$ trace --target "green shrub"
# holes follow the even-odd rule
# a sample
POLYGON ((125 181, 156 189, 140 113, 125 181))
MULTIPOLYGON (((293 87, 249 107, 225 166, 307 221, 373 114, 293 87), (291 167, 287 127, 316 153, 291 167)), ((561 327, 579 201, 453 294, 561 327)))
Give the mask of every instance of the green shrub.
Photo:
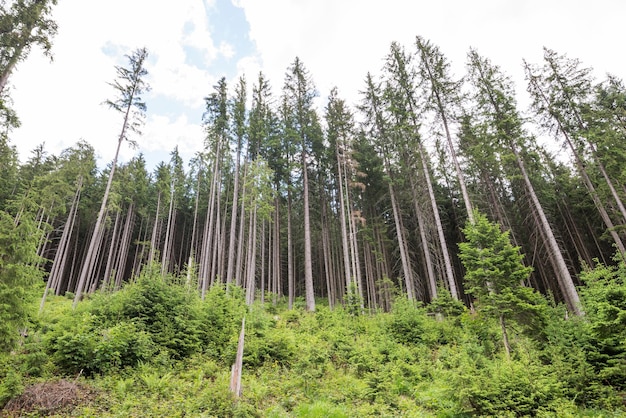
POLYGON ((295 412, 298 417, 309 418, 349 418, 351 415, 350 411, 344 406, 338 406, 322 400, 320 400, 313 403, 303 404, 299 406, 295 409, 295 412))
POLYGON ((11 399, 16 396, 22 393, 24 387, 21 375, 14 370, 10 369, 2 374, 2 379, 0 379, 0 409, 11 399))
POLYGON ((95 318, 91 313, 84 313, 75 319, 70 317, 68 321, 60 323, 54 331, 47 337, 46 346, 51 355, 54 362, 65 374, 77 374, 81 372, 87 374, 100 373, 128 366, 133 366, 143 361, 150 359, 155 350, 153 342, 148 334, 140 330, 132 322, 121 322, 109 328, 97 328, 95 318))
POLYGON ((196 303, 197 295, 186 291, 184 287, 176 284, 170 283, 154 268, 147 268, 135 283, 128 284, 122 290, 111 295, 106 295, 94 298, 90 311, 102 321, 109 326, 120 321, 132 321, 138 328, 147 332, 155 343, 169 350, 173 358, 183 358, 201 349, 198 304, 196 303))
POLYGON ((244 295, 238 287, 230 287, 227 293, 221 286, 214 286, 206 293, 204 301, 197 300, 199 320, 198 328, 200 333, 199 335, 204 351, 218 358, 222 358, 226 354, 225 350, 229 345, 231 338, 238 336, 241 324, 241 320, 246 310, 244 295))
POLYGON ((427 318, 424 310, 416 307, 414 303, 405 298, 398 297, 394 303, 392 311, 392 317, 389 328, 389 332, 394 340, 401 343, 412 344, 418 344, 423 342, 427 318))
POLYGON ((481 416, 534 416, 541 410, 545 412, 545 406, 562 397, 563 389, 557 378, 547 373, 535 364, 530 364, 518 361, 503 360, 491 363, 489 367, 481 371, 477 370, 471 380, 466 380, 458 387, 456 392, 461 404, 469 405, 475 413, 481 416))
MULTIPOLYGON (((282 365, 290 365, 294 359, 296 354, 296 346, 294 337, 291 331, 285 328, 279 328, 269 329, 262 332, 257 332, 252 328, 247 328, 244 350, 244 356, 243 360, 244 366, 254 368, 259 367, 266 362, 273 362, 282 365)), ((234 362, 234 351, 231 349, 231 356, 234 362)))

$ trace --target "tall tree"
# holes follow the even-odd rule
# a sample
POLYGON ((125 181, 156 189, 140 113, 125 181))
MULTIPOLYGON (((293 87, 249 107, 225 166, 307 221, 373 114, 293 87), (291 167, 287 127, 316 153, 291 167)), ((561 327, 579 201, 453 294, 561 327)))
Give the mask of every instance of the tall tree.
MULTIPOLYGON (((529 136, 523 131, 522 120, 516 109, 513 86, 509 79, 501 73, 499 68, 473 50, 469 54, 469 66, 470 79, 476 90, 475 97, 480 111, 484 117, 485 123, 489 124, 495 137, 495 141, 501 143, 500 148, 507 147, 512 155, 522 177, 524 186, 530 198, 531 204, 531 209, 536 216, 540 228, 549 248, 550 260, 554 265, 560 289, 570 311, 576 314, 581 314, 580 301, 570 273, 552 228, 529 176, 523 156, 528 150, 529 136)), ((506 154, 501 154, 500 159, 505 160, 509 158, 506 154)))
POLYGON ((227 151, 229 132, 229 102, 226 79, 222 77, 214 87, 214 92, 205 98, 206 109, 203 117, 203 121, 206 131, 205 149, 209 155, 212 170, 211 174, 207 212, 203 237, 201 257, 199 259, 200 264, 199 277, 201 281, 203 298, 209 285, 216 279, 217 266, 216 259, 222 236, 220 232, 219 213, 224 160, 228 157, 227 151))
POLYGON ((139 133, 139 129, 142 124, 146 109, 146 105, 142 98, 143 93, 149 91, 149 86, 145 80, 147 73, 145 63, 148 53, 144 47, 136 50, 130 55, 126 55, 128 62, 128 67, 116 66, 117 78, 110 84, 118 94, 116 98, 105 102, 108 106, 123 115, 123 119, 121 131, 117 141, 117 145, 101 205, 82 268, 81 273, 76 289, 73 305, 75 307, 80 300, 88 279, 87 275, 92 268, 95 261, 95 254, 104 226, 104 218, 121 144, 126 140, 135 143, 127 137, 129 132, 139 133))
POLYGON ((313 282, 312 263, 311 223, 310 214, 309 167, 314 141, 321 141, 321 131, 318 118, 313 105, 313 99, 318 96, 310 76, 300 59, 296 58, 288 69, 285 80, 284 91, 288 106, 293 115, 294 129, 300 142, 300 158, 303 189, 304 244, 304 273, 306 310, 315 311, 315 302, 313 282))
MULTIPOLYGON (((386 68, 388 73, 387 94, 391 96, 390 103, 391 112, 394 116, 396 129, 399 130, 400 137, 394 142, 405 145, 401 154, 407 166, 416 169, 408 180, 411 181, 418 171, 422 172, 434 221, 444 267, 446 282, 453 297, 458 299, 459 295, 456 284, 446 236, 443 227, 439 206, 437 202, 432 176, 430 158, 419 132, 420 124, 420 111, 416 91, 416 75, 411 66, 411 56, 405 53, 401 47, 394 43, 388 56, 386 68), (410 132, 401 132, 408 127, 410 132)), ((436 289, 433 285, 434 281, 432 269, 428 264, 429 254, 428 246, 424 243, 425 231, 419 231, 422 238, 424 255, 427 265, 428 281, 432 298, 436 297, 436 289)), ((420 208, 415 200, 414 205, 417 217, 425 221, 420 208)), ((411 188, 414 194, 414 199, 418 198, 416 185, 412 183, 411 188)))
MULTIPOLYGON (((583 85, 588 85, 587 75, 588 71, 579 71, 577 62, 566 64, 569 70, 563 74, 555 71, 555 64, 553 52, 546 49, 544 56, 547 62, 544 67, 532 66, 525 62, 524 66, 528 83, 528 90, 533 100, 531 107, 539 119, 539 123, 548 130, 564 139, 567 146, 571 151, 574 162, 591 197, 619 251, 622 254, 626 253, 626 247, 616 230, 615 225, 590 176, 584 160, 580 142, 576 142, 579 132, 579 122, 577 112, 570 112, 572 91, 563 88, 562 77, 570 77, 572 85, 588 89, 583 85)), ((585 93, 577 91, 581 94, 585 93)))
POLYGON ((383 162, 383 171, 386 177, 389 196, 391 203, 400 257, 407 296, 411 300, 415 299, 413 270, 409 256, 406 233, 402 220, 402 216, 396 194, 397 174, 394 170, 392 161, 397 159, 397 152, 394 152, 394 142, 390 130, 390 121, 385 111, 388 106, 379 83, 374 82, 373 77, 368 73, 366 77, 366 89, 363 93, 363 100, 360 109, 365 115, 363 126, 368 139, 373 142, 373 145, 383 162))
POLYGON ((416 44, 419 62, 418 66, 426 99, 426 108, 435 111, 436 117, 441 123, 456 173, 469 221, 473 222, 473 209, 461 166, 458 160, 456 149, 452 139, 451 128, 450 124, 454 121, 456 110, 460 107, 462 99, 461 94, 461 82, 453 80, 449 73, 450 65, 437 46, 421 37, 417 37, 416 44))
POLYGON ((9 10, 5 10, 5 2, 0 3, 0 93, 4 91, 10 76, 18 62, 26 58, 32 46, 37 45, 41 47, 46 55, 50 55, 52 44, 52 39, 57 30, 57 25, 50 17, 53 6, 57 4, 57 0, 17 0, 12 2, 9 10))
POLYGON ((233 131, 236 144, 236 150, 233 187, 233 194, 231 212, 231 220, 229 238, 226 283, 228 284, 232 282, 235 265, 235 255, 236 251, 235 244, 238 204, 239 199, 240 167, 242 150, 246 134, 246 111, 247 89, 245 78, 241 77, 235 91, 235 99, 232 108, 233 131))

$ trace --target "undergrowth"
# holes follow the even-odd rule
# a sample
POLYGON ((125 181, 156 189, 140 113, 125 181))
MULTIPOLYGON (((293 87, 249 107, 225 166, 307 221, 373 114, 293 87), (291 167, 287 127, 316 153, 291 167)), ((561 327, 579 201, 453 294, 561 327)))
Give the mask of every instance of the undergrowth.
POLYGON ((30 385, 63 378, 90 387, 96 394, 67 414, 73 416, 340 417, 392 417, 537 416, 542 417, 623 416, 623 359, 622 284, 611 270, 588 273, 586 297, 588 319, 566 319, 562 307, 551 307, 549 322, 536 338, 511 329, 512 352, 511 359, 504 355, 498 324, 445 298, 439 304, 425 308, 398 297, 391 312, 370 313, 340 306, 331 309, 320 300, 315 313, 306 313, 300 306, 288 311, 280 297, 277 304, 246 306, 242 289, 213 286, 202 301, 194 289, 177 283, 175 279, 148 271, 117 293, 99 293, 80 303, 78 308, 72 311, 70 298, 50 297, 42 315, 32 317, 28 336, 22 338, 17 349, 0 357, 0 404, 16 398, 30 385), (241 321, 245 314, 246 324, 242 397, 237 400, 229 390, 231 364, 234 360, 241 321), (604 291, 596 286, 600 276, 609 278, 611 287, 604 291))

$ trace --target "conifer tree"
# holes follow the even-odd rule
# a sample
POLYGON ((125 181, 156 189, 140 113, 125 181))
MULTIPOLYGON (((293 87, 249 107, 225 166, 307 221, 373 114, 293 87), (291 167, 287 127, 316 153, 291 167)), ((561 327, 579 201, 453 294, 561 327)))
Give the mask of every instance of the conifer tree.
POLYGON ((528 323, 535 322, 540 316, 542 304, 542 300, 533 290, 522 285, 532 271, 532 267, 524 266, 523 257, 518 248, 511 244, 508 231, 502 232, 498 224, 491 222, 482 214, 476 211, 474 215, 475 223, 468 222, 464 230, 467 241, 459 243, 460 257, 466 270, 464 279, 466 291, 476 299, 478 309, 488 317, 496 318, 500 323, 503 341, 507 356, 510 356, 511 349, 507 321, 512 320, 528 323))
POLYGON ((104 102, 111 108, 124 115, 121 131, 117 141, 117 146, 101 205, 82 268, 76 290, 73 304, 74 308, 80 300, 86 284, 89 278, 87 277, 92 268, 96 258, 96 251, 101 239, 104 227, 104 217, 121 146, 124 140, 134 143, 128 136, 129 131, 138 133, 141 126, 146 109, 146 105, 142 98, 143 93, 149 91, 149 85, 144 81, 147 74, 145 63, 148 53, 144 47, 134 51, 131 55, 127 55, 129 67, 116 66, 117 77, 111 84, 117 94, 117 98, 104 102))
POLYGON ((28 290, 36 281, 42 279, 43 273, 37 266, 37 245, 40 235, 37 227, 29 213, 25 214, 16 226, 13 216, 0 209, 0 346, 0 352, 10 349, 19 335, 18 328, 26 321, 28 297, 28 290))
POLYGON ((5 2, 0 3, 0 93, 4 91, 8 81, 18 62, 25 59, 33 45, 37 45, 41 47, 46 55, 50 55, 52 44, 52 39, 57 30, 57 25, 50 17, 52 7, 57 4, 57 0, 17 0, 12 2, 9 10, 5 10, 5 2))
POLYGON ((508 160, 511 154, 522 177, 525 191, 529 195, 531 202, 530 208, 538 222, 537 228, 543 233, 539 234, 545 238, 547 248, 549 248, 549 256, 555 270, 560 289, 571 312, 581 314, 579 297, 562 253, 548 219, 531 181, 523 156, 528 153, 529 139, 522 127, 522 120, 516 109, 512 86, 509 80, 501 73, 499 68, 486 59, 482 58, 476 51, 471 50, 469 54, 469 63, 470 79, 476 90, 475 95, 479 109, 494 138, 491 146, 500 149, 500 160, 508 160), (505 153, 503 149, 508 149, 510 154, 505 153))
POLYGON ((318 118, 313 106, 313 100, 317 93, 310 76, 300 60, 296 58, 288 70, 286 77, 284 88, 286 103, 292 115, 292 120, 294 124, 294 130, 300 143, 300 159, 303 188, 304 246, 304 273, 306 308, 309 311, 315 311, 315 304, 312 265, 312 248, 310 208, 310 188, 309 179, 310 161, 313 157, 312 150, 315 141, 321 141, 321 131, 318 118))

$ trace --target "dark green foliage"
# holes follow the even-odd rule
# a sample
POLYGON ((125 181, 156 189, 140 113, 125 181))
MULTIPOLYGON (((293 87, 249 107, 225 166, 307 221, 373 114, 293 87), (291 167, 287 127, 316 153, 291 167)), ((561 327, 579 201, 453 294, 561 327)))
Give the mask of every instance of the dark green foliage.
POLYGON ((393 307, 393 318, 390 324, 390 333, 397 342, 404 343, 417 344, 423 342, 424 338, 426 316, 424 314, 424 310, 416 308, 414 303, 405 298, 397 298, 393 307))
POLYGON ((189 292, 182 287, 169 284, 156 269, 150 268, 138 278, 136 282, 127 285, 123 292, 97 298, 93 301, 92 312, 106 324, 113 324, 121 320, 131 321, 150 335, 156 344, 167 349, 176 358, 185 357, 194 352, 200 351, 200 314, 195 293, 189 292))
POLYGON ((203 351, 219 357, 228 341, 237 331, 236 323, 241 318, 243 301, 227 295, 223 289, 216 287, 207 294, 207 299, 203 304, 196 292, 171 282, 162 276, 156 267, 147 269, 135 282, 127 285, 120 291, 113 294, 99 294, 73 315, 57 324, 47 338, 47 347, 56 365, 66 373, 98 373, 113 369, 136 365, 149 359, 158 351, 167 358, 181 359, 203 351))
POLYGON ((539 365, 520 362, 498 361, 481 370, 476 370, 473 376, 467 378, 458 388, 458 396, 460 401, 470 406, 472 411, 479 416, 502 417, 510 416, 512 417, 535 416, 540 412, 551 412, 551 403, 557 399, 562 392, 561 382, 554 376, 546 373, 539 365))
POLYGON ((539 338, 545 323, 547 304, 545 299, 533 289, 523 285, 532 271, 532 267, 525 266, 519 248, 511 244, 508 231, 502 232, 499 225, 491 222, 481 213, 475 211, 475 224, 468 223, 464 230, 467 241, 459 244, 460 252, 459 256, 466 269, 465 280, 466 292, 474 297, 479 311, 489 317, 504 320, 513 320, 529 334, 539 338))
POLYGON ((593 269, 586 269, 580 276, 586 285, 581 292, 588 323, 587 334, 589 338, 588 353, 589 361, 593 366, 598 378, 603 384, 611 386, 618 390, 626 390, 626 266, 623 260, 618 259, 618 267, 611 267, 600 264, 593 269))
POLYGON ((19 328, 26 323, 29 307, 28 303, 32 296, 33 285, 42 278, 43 272, 36 267, 37 258, 36 251, 39 234, 35 224, 26 213, 16 225, 14 217, 0 209, 0 352, 8 350, 13 347, 19 336, 19 328))
POLYGON ((428 312, 434 313, 436 315, 442 315, 446 317, 457 317, 463 313, 466 309, 465 305, 459 300, 454 299, 449 291, 446 288, 440 287, 437 290, 437 298, 431 301, 427 308, 428 312))
POLYGON ((357 286, 355 282, 351 282, 347 289, 344 304, 344 308, 349 314, 353 316, 357 316, 361 314, 363 303, 363 301, 358 292, 357 286))
POLYGON ((4 406, 9 400, 22 392, 23 388, 23 381, 21 375, 12 368, 4 371, 0 374, 0 408, 4 406))
POLYGON ((136 325, 131 322, 121 322, 108 328, 98 327, 96 323, 97 319, 93 314, 86 313, 62 322, 57 327, 48 337, 46 344, 54 362, 65 374, 73 374, 84 373, 88 375, 95 373, 101 373, 128 366, 134 366, 143 361, 150 359, 155 350, 154 343, 146 332, 138 330, 136 325))

